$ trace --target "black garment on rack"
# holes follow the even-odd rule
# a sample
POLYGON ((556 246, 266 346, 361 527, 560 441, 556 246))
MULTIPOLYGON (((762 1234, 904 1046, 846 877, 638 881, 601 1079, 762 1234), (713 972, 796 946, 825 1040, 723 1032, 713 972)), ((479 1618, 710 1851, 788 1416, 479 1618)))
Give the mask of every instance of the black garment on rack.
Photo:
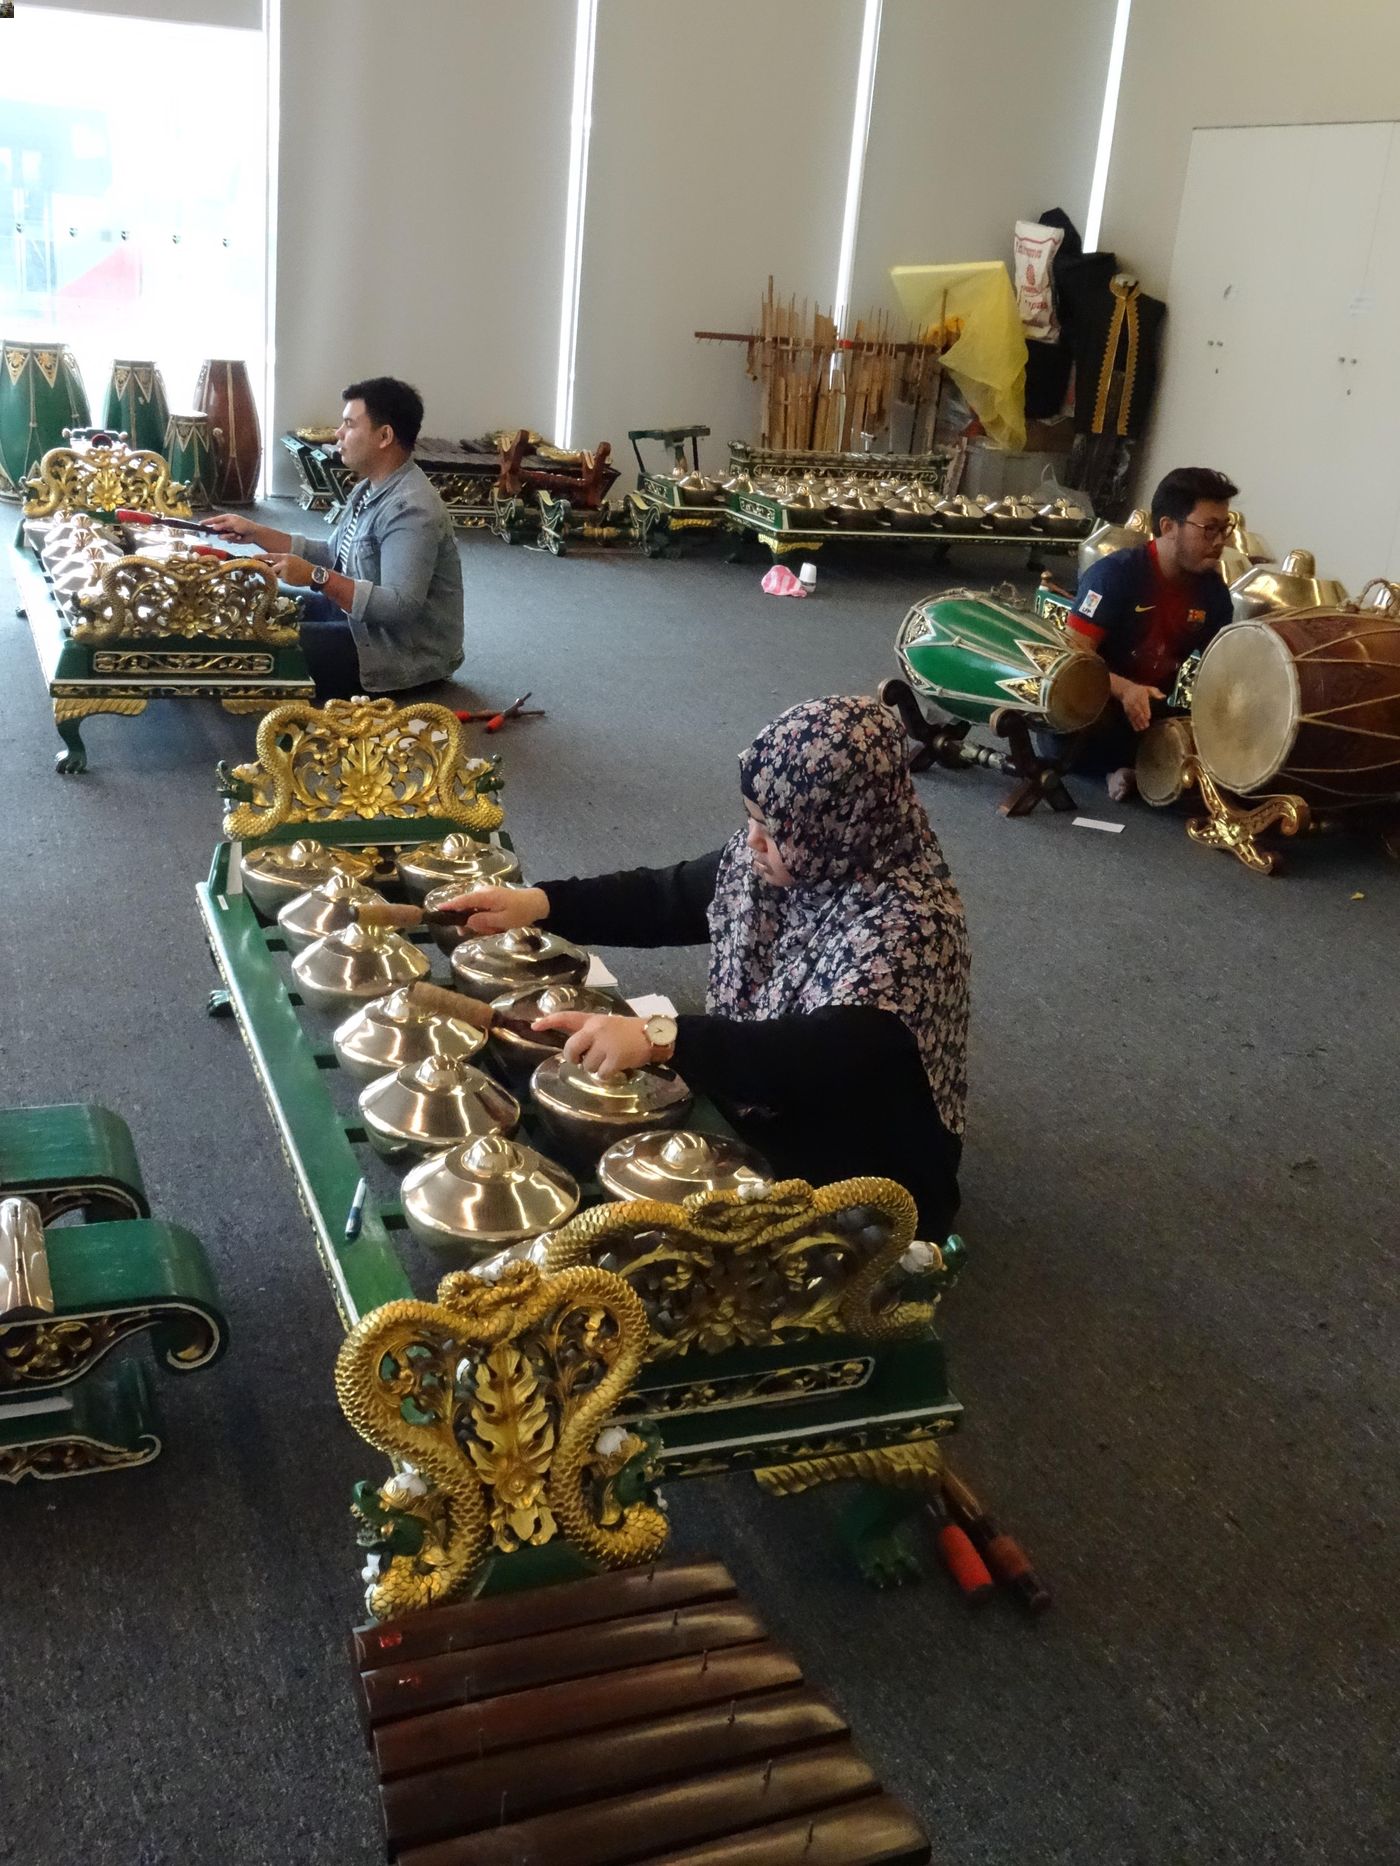
POLYGON ((1039 213, 1038 224, 1063 229, 1064 238, 1052 261, 1052 278, 1057 314, 1061 327, 1061 336, 1053 342, 1029 338, 1024 411, 1028 420, 1049 420, 1058 415, 1065 404, 1074 357, 1068 317, 1061 295, 1060 284, 1065 268, 1082 257, 1082 243, 1078 230, 1063 209, 1055 208, 1039 213))
POLYGON ((1076 376, 1075 432, 1136 440, 1144 433, 1155 395, 1165 303, 1142 292, 1140 287, 1113 289, 1120 269, 1116 254, 1101 251, 1067 264, 1056 281, 1057 297, 1073 350, 1076 376))

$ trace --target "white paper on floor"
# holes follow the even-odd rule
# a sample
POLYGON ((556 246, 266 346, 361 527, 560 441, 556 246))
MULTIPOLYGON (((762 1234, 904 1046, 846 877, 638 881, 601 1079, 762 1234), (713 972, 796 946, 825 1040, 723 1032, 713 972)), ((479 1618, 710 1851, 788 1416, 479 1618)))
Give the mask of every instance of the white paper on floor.
POLYGON ((1077 827, 1084 827, 1112 834, 1123 833, 1124 824, 1077 816, 1073 820, 1073 825, 1077 827))
POLYGON ((660 1015, 674 1017, 678 1014, 672 1001, 663 994, 644 994, 626 999, 626 1001, 640 1019, 660 1015))

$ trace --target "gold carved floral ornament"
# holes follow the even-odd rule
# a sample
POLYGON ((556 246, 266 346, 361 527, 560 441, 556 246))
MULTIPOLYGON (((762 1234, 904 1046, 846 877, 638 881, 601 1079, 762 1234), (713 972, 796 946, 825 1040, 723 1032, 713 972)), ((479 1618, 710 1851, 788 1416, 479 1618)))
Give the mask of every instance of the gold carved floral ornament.
POLYGON ((16 1390, 50 1388, 69 1384, 88 1374, 114 1347, 135 1334, 177 1321, 189 1334, 185 1345, 164 1355, 168 1366, 179 1371, 194 1371, 215 1359, 222 1342, 221 1328, 208 1312, 174 1300, 139 1307, 22 1321, 0 1326, 0 1396, 16 1390))
POLYGON ((46 518, 60 512, 79 510, 109 512, 130 508, 159 517, 191 517, 185 487, 171 480, 167 462, 156 452, 135 449, 119 441, 99 447, 49 449, 26 482, 24 512, 26 519, 46 518))
POLYGON ((461 1590, 486 1559, 563 1539, 589 1564, 608 1569, 653 1560, 667 1539, 665 1515, 624 1486, 624 1474, 646 1456, 649 1442, 624 1427, 607 1426, 643 1361, 648 1329, 640 1302, 621 1280, 601 1270, 581 1267, 548 1279, 533 1265, 516 1264, 491 1285, 459 1271, 442 1280, 436 1302, 398 1301, 370 1313, 349 1334, 337 1359, 336 1384, 341 1407, 356 1432, 400 1464, 400 1474, 356 1507, 362 1521, 377 1520, 387 1558, 370 1580, 369 1608, 380 1619, 435 1604, 461 1590))
MULTIPOLYGON (((692 1195, 679 1206, 644 1200, 604 1203, 578 1214, 550 1238, 544 1260, 550 1273, 606 1255, 643 1300, 651 1328, 650 1359, 659 1360, 680 1354, 777 1345, 809 1336, 839 1332, 874 1341, 915 1337, 931 1327, 937 1302, 900 1300, 896 1287, 902 1261, 914 1240, 917 1210, 910 1194, 891 1179, 859 1178, 815 1188, 800 1179, 776 1183, 747 1198, 735 1191, 692 1195)), ((945 1265, 937 1245, 924 1245, 931 1273, 940 1275, 945 1265)))
POLYGON ((255 761, 228 773, 225 832, 229 837, 259 838, 283 826, 352 820, 438 818, 483 835, 501 825, 505 813, 489 794, 497 785, 495 764, 467 756, 463 724, 450 709, 420 701, 399 707, 392 698, 329 701, 322 707, 296 700, 269 711, 258 728, 255 761))
POLYGON ((298 639, 296 616, 283 608, 274 571, 262 560, 244 559, 222 562, 192 555, 159 561, 139 556, 124 557, 106 567, 101 576, 100 594, 84 602, 82 619, 73 625, 73 639, 85 644, 112 643, 123 640, 206 639, 263 643, 271 647, 290 646, 298 639))

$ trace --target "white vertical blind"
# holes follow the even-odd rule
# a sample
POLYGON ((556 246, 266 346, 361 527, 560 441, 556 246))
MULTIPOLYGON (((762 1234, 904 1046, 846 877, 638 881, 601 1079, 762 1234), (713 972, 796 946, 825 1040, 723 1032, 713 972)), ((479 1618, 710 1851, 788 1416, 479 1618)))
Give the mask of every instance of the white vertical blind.
POLYGON ((658 7, 653 0, 607 0, 599 9, 587 216, 575 375, 573 436, 586 447, 605 437, 622 453, 627 429, 704 422, 714 431, 706 459, 720 465, 729 438, 754 438, 757 391, 745 378, 742 346, 696 344, 695 329, 751 329, 770 272, 779 291, 829 305, 837 270, 862 26, 862 7, 839 0, 706 0, 702 6, 658 7))
POLYGON ((263 0, 17 0, 16 17, 31 9, 40 9, 95 13, 169 22, 260 30, 263 22, 263 0))
POLYGON ((574 46, 573 13, 553 0, 514 0, 509 8, 451 0, 285 0, 280 12, 280 136, 277 190, 275 429, 335 418, 346 382, 386 372, 412 380, 426 399, 426 435, 458 439, 516 423, 547 432, 552 424, 558 353, 574 46))

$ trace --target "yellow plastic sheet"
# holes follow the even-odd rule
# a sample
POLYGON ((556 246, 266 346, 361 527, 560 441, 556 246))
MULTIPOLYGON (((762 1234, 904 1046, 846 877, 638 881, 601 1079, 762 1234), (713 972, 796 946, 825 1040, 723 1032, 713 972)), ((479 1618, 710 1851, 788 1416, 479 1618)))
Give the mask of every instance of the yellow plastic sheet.
POLYGON ((941 322, 955 322, 960 332, 941 360, 993 441, 1009 451, 1021 451, 1025 444, 1024 396, 1027 350, 1011 279, 1002 261, 893 267, 890 275, 901 304, 920 334, 941 322))

